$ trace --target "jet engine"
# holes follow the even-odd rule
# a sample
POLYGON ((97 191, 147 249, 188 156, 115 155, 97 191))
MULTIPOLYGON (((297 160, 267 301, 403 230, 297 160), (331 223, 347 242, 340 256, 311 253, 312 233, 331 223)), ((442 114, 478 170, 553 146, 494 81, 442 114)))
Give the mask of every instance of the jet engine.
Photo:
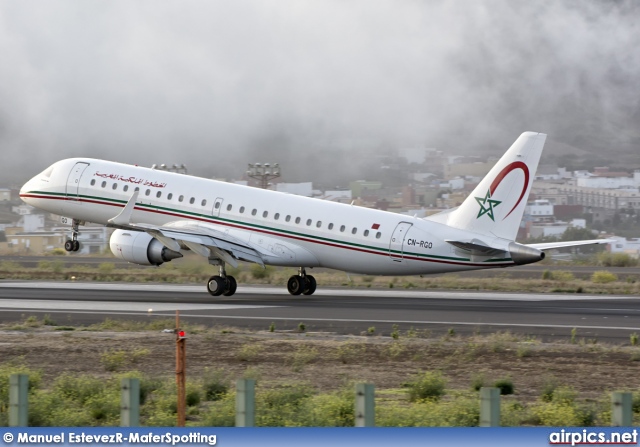
POLYGON ((537 262, 543 260, 545 257, 545 253, 542 251, 533 247, 529 247, 512 241, 509 245, 509 252, 513 261, 517 265, 523 265, 537 262))
POLYGON ((183 255, 166 247, 159 241, 145 232, 122 230, 119 229, 114 231, 110 239, 110 249, 115 256, 129 262, 142 265, 155 265, 157 266, 176 258, 181 258, 183 255))

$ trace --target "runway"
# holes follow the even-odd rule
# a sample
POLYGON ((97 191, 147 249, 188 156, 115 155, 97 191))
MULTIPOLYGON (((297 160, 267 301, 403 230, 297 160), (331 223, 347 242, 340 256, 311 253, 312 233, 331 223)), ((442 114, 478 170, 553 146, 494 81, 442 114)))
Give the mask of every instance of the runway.
POLYGON ((107 318, 149 319, 154 318, 173 318, 176 310, 180 310, 183 321, 211 326, 232 326, 265 331, 273 321, 277 330, 295 330, 302 321, 308 330, 346 334, 359 334, 374 326, 376 334, 389 335, 394 324, 402 332, 410 329, 427 330, 435 335, 444 334, 453 329, 457 334, 488 333, 507 330, 530 335, 545 340, 569 339, 573 328, 577 329, 577 336, 588 341, 628 342, 630 333, 640 332, 640 301, 637 297, 590 295, 534 294, 443 291, 387 290, 336 288, 321 288, 312 296, 292 297, 281 287, 240 287, 234 297, 213 297, 207 294, 203 286, 114 283, 26 282, 0 282, 0 323, 15 322, 28 315, 42 316, 46 314, 61 324, 81 325, 99 322, 107 318))

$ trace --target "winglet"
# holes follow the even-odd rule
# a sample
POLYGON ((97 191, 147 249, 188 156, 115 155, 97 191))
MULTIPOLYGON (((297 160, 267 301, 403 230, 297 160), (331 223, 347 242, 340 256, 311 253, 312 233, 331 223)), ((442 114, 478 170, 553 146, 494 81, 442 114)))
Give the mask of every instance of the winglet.
POLYGON ((120 213, 116 216, 108 220, 109 223, 116 225, 129 225, 131 216, 133 211, 139 194, 139 190, 135 190, 131 197, 125 206, 120 213))

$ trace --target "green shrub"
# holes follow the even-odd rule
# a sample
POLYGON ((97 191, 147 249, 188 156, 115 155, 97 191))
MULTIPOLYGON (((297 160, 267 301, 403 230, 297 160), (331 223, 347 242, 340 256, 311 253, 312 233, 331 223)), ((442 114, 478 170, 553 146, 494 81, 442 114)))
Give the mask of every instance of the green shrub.
POLYGON ((203 375, 203 387, 205 400, 210 401, 216 401, 222 399, 227 393, 229 389, 229 381, 222 369, 209 370, 207 367, 203 375))
POLYGON ((485 374, 477 374, 472 377, 471 382, 471 389, 475 391, 479 391, 480 389, 481 388, 485 386, 486 379, 484 375, 485 374))
POLYGON ((638 260, 625 253, 616 253, 602 252, 597 255, 598 264, 607 267, 634 267, 638 265, 638 260))
POLYGON ((344 390, 327 394, 316 395, 312 396, 304 402, 305 409, 302 416, 305 416, 302 421, 304 426, 317 427, 353 427, 355 424, 355 409, 354 394, 352 390, 344 390))
POLYGON ((358 359, 365 353, 366 349, 365 345, 360 343, 352 342, 344 342, 337 346, 335 354, 338 360, 345 364, 358 359))
POLYGON ((261 346, 258 344, 252 343, 248 343, 241 346, 238 350, 236 354, 236 358, 241 361, 247 362, 255 360, 259 354, 261 350, 261 346))
POLYGON ((263 267, 258 264, 251 264, 250 269, 251 276, 255 279, 269 279, 273 272, 273 268, 267 266, 263 267))
POLYGON ((630 336, 630 342, 632 346, 637 346, 638 344, 639 339, 638 334, 634 332, 630 336))
POLYGON ((617 281, 618 279, 617 275, 607 271, 597 271, 592 274, 591 281, 595 283, 603 283, 601 284, 617 281))
POLYGON ((100 361, 104 368, 108 371, 115 371, 123 367, 127 360, 127 353, 122 350, 108 350, 110 351, 103 352, 100 357, 100 361))
POLYGON ((100 264, 99 263, 98 270, 101 275, 108 275, 112 273, 115 269, 115 264, 111 262, 104 262, 100 264))
POLYGON ((294 353, 290 355, 289 360, 293 370, 296 372, 300 372, 306 364, 313 362, 317 358, 318 354, 318 350, 314 347, 305 345, 301 345, 296 349, 294 353))
POLYGON ((509 378, 498 379, 494 384, 494 388, 495 387, 500 389, 500 394, 502 395, 506 395, 513 394, 514 392, 514 386, 512 380, 509 378))
POLYGON ((433 399, 437 400, 445 394, 446 381, 441 372, 428 371, 416 376, 413 381, 405 383, 404 386, 408 388, 409 392, 409 401, 414 402, 426 399, 433 399))

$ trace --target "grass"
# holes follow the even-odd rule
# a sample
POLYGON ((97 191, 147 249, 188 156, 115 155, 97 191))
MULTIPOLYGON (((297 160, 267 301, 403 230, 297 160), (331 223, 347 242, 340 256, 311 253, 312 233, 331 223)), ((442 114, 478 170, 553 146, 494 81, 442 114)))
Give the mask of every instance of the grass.
MULTIPOLYGON (((520 292, 534 292, 611 294, 640 295, 640 281, 636 281, 632 278, 618 278, 609 272, 597 272, 590 278, 575 278, 571 272, 556 269, 551 265, 540 278, 516 279, 502 275, 497 281, 495 277, 467 278, 451 274, 439 276, 405 277, 364 276, 346 285, 350 287, 383 288, 396 288, 420 290, 434 290, 445 289, 520 292)), ((103 281, 173 283, 197 283, 202 284, 212 275, 212 269, 200 260, 189 258, 166 263, 157 268, 122 268, 112 262, 104 262, 97 266, 77 265, 67 267, 59 260, 45 260, 35 267, 26 268, 15 262, 9 261, 0 261, 0 278, 19 280, 68 280, 83 281, 103 281)), ((296 272, 292 268, 268 267, 264 269, 256 264, 243 264, 236 268, 228 268, 228 273, 234 275, 239 283, 260 284, 269 284, 284 287, 289 277, 296 272)), ((322 271, 313 273, 321 286, 339 286, 344 284, 344 274, 339 272, 322 271)), ((609 261, 603 261, 601 265, 630 263, 629 261, 616 258, 609 261)))

